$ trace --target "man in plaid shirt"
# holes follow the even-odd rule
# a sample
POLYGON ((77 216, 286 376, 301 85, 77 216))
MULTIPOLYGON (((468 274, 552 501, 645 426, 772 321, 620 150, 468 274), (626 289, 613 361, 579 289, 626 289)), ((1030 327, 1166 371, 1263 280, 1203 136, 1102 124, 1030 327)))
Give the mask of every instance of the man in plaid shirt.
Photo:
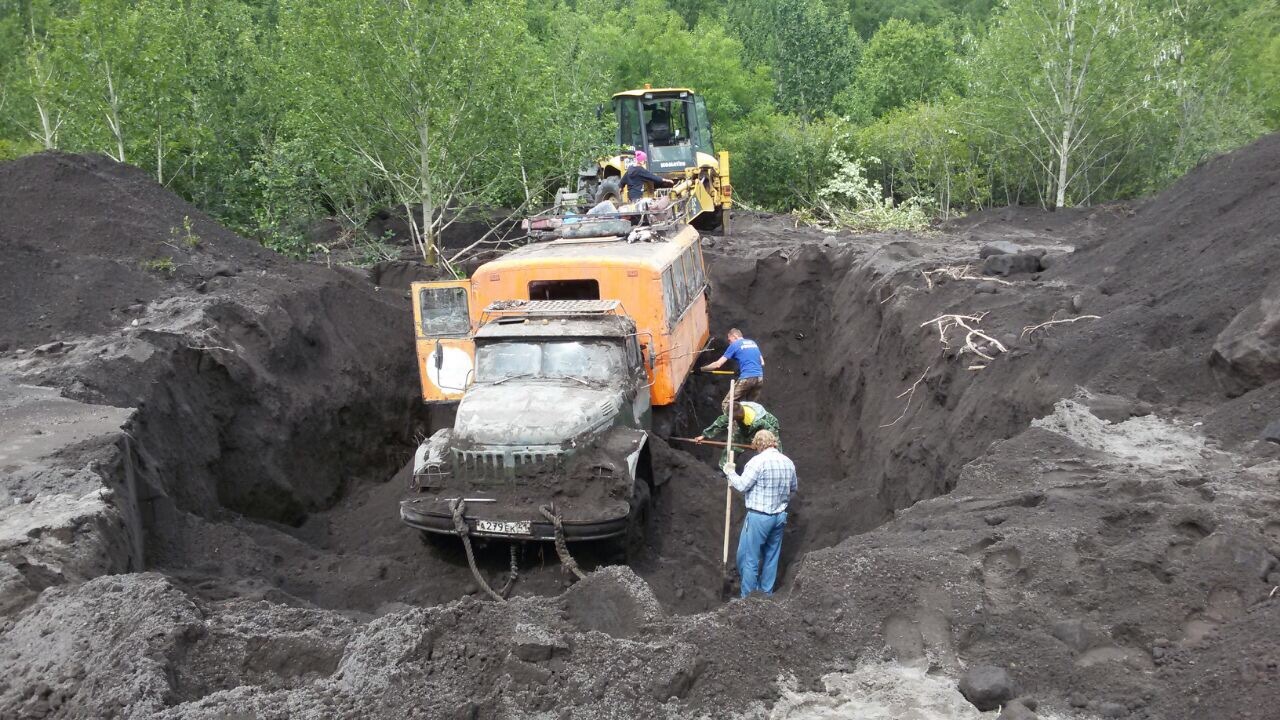
POLYGON ((753 435, 752 446, 758 454, 749 461, 740 476, 732 463, 726 462, 722 468, 733 488, 744 495, 747 514, 741 530, 736 558, 741 580, 741 596, 745 597, 756 590, 771 596, 775 584, 788 503, 798 487, 797 475, 794 463, 777 449, 777 437, 769 430, 762 430, 753 435))

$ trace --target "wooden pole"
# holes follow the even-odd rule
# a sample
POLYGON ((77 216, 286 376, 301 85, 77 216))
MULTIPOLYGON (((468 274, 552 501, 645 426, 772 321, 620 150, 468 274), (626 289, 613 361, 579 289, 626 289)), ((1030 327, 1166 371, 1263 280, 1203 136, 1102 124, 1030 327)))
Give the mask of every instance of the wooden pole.
MULTIPOLYGON (((726 476, 726 493, 723 554, 723 568, 726 580, 729 576, 728 569, 729 547, 731 518, 732 485, 726 476)), ((734 456, 733 433, 735 422, 733 413, 736 385, 736 380, 731 380, 729 392, 728 409, 727 450, 729 464, 734 463, 734 456)))

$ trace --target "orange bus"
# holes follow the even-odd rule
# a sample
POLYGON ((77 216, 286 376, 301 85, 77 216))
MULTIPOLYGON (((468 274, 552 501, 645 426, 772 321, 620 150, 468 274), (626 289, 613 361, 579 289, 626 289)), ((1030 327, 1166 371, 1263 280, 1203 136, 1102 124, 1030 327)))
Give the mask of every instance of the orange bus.
POLYGON ((469 280, 413 283, 412 287, 417 353, 424 402, 433 403, 459 400, 474 377, 475 331, 489 320, 483 312, 492 302, 514 300, 616 300, 622 304, 623 313, 633 319, 649 376, 652 405, 656 408, 674 404, 686 379, 709 343, 708 286, 698 232, 687 224, 647 242, 627 242, 624 236, 558 239, 526 245, 479 267, 469 280))

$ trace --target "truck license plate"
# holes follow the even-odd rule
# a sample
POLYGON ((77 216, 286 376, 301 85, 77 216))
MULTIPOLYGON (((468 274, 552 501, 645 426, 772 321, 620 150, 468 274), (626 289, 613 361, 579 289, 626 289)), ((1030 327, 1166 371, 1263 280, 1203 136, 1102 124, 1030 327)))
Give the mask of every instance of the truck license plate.
POLYGON ((476 532, 503 534, 506 535, 532 535, 531 521, 502 521, 476 520, 476 532))

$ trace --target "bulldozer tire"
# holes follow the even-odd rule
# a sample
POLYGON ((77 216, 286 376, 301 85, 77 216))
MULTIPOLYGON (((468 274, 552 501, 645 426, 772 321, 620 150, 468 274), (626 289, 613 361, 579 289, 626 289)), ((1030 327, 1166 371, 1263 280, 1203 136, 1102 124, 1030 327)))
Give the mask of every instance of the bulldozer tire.
POLYGON ((723 208, 719 208, 711 212, 703 213, 694 218, 692 222, 693 226, 700 231, 707 232, 713 231, 721 227, 723 223, 723 208))
POLYGON ((621 186, 621 179, 617 177, 610 177, 601 182, 596 192, 595 199, 596 203, 602 202, 606 200, 611 200, 616 203, 620 201, 622 193, 621 186))
POLYGON ((596 197, 598 186, 595 176, 579 176, 576 189, 578 195, 580 208, 582 212, 590 209, 590 206, 594 204, 594 198, 596 197))

